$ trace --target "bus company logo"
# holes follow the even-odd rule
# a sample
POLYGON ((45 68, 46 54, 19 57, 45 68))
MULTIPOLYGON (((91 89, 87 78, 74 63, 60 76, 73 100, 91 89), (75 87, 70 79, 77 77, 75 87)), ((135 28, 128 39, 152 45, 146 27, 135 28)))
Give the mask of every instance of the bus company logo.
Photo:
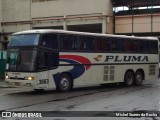
POLYGON ((94 57, 95 61, 101 61, 102 57, 102 55, 98 55, 97 57, 94 57))
MULTIPOLYGON (((73 79, 79 78, 79 77, 85 73, 85 71, 90 69, 91 65, 91 61, 88 59, 82 56, 74 55, 60 55, 59 57, 59 61, 61 62, 65 62, 70 64, 63 64, 64 66, 68 65, 66 66, 73 66, 73 67, 72 69, 67 71, 62 71, 64 72, 68 72, 72 75, 73 79)), ((56 84, 60 75, 60 73, 56 73, 58 74, 54 74, 53 77, 55 81, 56 84)))
POLYGON ((106 56, 105 62, 113 61, 116 62, 145 62, 149 61, 148 56, 114 56, 110 55, 112 56, 106 56))

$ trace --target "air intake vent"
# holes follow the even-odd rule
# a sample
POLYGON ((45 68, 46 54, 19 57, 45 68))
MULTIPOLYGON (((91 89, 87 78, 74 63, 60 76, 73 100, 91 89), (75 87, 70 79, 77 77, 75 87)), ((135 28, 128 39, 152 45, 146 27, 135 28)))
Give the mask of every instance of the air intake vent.
POLYGON ((149 65, 149 75, 151 76, 154 75, 152 76, 156 75, 156 65, 149 65))
POLYGON ((114 79, 115 70, 115 66, 104 66, 104 78, 103 76, 104 80, 105 81, 113 81, 114 79))

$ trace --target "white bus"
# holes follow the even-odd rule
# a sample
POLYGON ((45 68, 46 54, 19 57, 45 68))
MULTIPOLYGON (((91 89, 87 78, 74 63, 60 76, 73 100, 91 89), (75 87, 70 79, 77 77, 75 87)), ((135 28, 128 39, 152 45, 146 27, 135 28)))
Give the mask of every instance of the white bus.
POLYGON ((6 71, 6 75, 5 80, 8 86, 25 87, 30 87, 35 90, 56 89, 62 92, 66 92, 70 90, 74 87, 90 86, 111 83, 123 83, 127 86, 137 85, 137 86, 141 85, 143 80, 149 80, 154 79, 158 77, 158 65, 159 61, 158 48, 158 38, 150 37, 142 37, 115 35, 103 34, 89 33, 68 31, 58 30, 30 30, 16 33, 12 35, 12 38, 8 46, 7 58, 6 71))

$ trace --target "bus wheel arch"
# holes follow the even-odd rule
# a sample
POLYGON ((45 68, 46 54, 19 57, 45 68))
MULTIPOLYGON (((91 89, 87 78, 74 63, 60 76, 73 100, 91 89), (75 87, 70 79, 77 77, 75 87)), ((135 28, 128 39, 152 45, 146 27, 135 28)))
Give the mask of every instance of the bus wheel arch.
POLYGON ((134 71, 131 69, 130 69, 126 71, 124 75, 124 82, 125 86, 127 86, 128 87, 133 85, 135 78, 134 71))
POLYGON ((73 87, 73 80, 72 75, 68 72, 64 72, 60 74, 62 75, 59 76, 59 78, 56 88, 59 92, 66 92, 70 91, 73 87))
POLYGON ((142 84, 142 82, 145 78, 145 75, 143 69, 138 69, 135 73, 135 78, 134 85, 139 86, 143 85, 142 84))

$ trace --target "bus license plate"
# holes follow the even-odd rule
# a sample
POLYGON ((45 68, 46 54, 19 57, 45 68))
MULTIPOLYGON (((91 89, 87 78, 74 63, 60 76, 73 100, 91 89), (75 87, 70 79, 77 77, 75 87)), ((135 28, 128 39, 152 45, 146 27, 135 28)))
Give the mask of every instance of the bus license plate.
POLYGON ((17 86, 20 86, 20 83, 19 82, 15 82, 16 87, 17 86))

